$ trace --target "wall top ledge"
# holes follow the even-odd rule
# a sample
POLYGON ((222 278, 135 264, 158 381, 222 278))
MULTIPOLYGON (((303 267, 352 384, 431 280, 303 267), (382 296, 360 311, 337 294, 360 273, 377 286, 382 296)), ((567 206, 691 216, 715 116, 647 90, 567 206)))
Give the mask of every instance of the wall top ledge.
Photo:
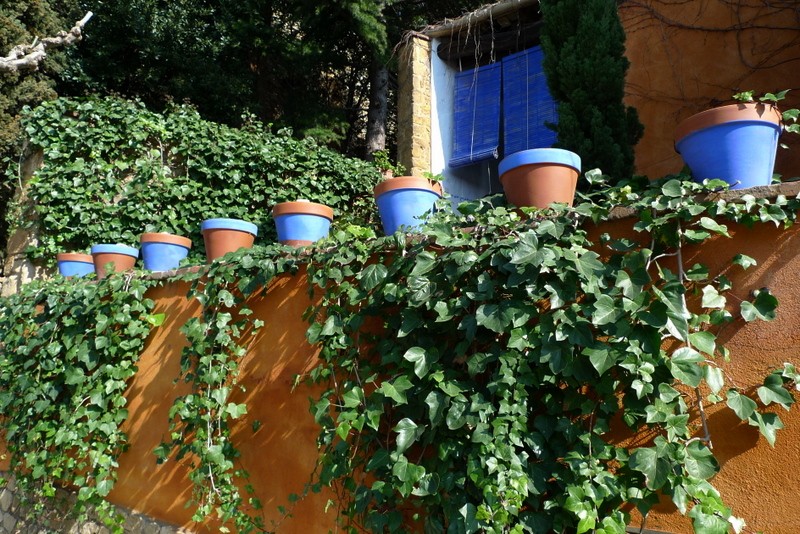
MULTIPOLYGON (((800 181, 782 183, 766 186, 760 186, 744 189, 719 191, 711 193, 699 199, 713 201, 724 200, 729 202, 733 202, 739 200, 745 195, 749 195, 757 199, 773 199, 779 196, 792 197, 800 196, 800 181)), ((608 221, 624 219, 632 217, 636 215, 636 210, 626 207, 619 206, 612 209, 608 217, 608 221)))

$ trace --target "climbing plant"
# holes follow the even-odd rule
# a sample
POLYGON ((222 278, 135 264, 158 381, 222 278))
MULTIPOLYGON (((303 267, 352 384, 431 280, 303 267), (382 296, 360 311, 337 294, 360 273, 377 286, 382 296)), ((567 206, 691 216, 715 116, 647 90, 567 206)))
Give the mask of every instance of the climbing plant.
MULTIPOLYGON (((716 338, 720 327, 740 317, 745 321, 774 319, 777 301, 765 288, 739 306, 729 299, 731 280, 702 266, 682 264, 682 247, 729 234, 724 219, 747 225, 772 222, 779 226, 794 220, 799 203, 780 197, 774 203, 744 195, 739 203, 694 197, 705 189, 679 175, 637 192, 628 185, 605 190, 603 196, 569 210, 518 214, 496 199, 461 205, 460 214, 438 213, 421 234, 411 239, 387 238, 357 252, 344 243, 314 258, 308 275, 325 293, 309 330, 309 340, 322 346, 322 360, 315 377, 333 385, 313 408, 322 428, 323 464, 321 482, 342 488, 349 517, 371 532, 404 532, 412 521, 427 532, 625 532, 631 504, 645 515, 663 494, 692 519, 697 533, 741 532, 743 520, 734 516, 710 481, 719 468, 712 452, 703 406, 721 402, 773 444, 781 422, 777 414, 762 409, 775 403, 789 409, 798 375, 791 364, 768 375, 754 395, 725 378, 722 362, 731 356, 716 338), (592 221, 604 221, 617 203, 631 207, 637 237, 591 236, 592 221), (623 438, 644 433, 655 438, 646 446, 631 447, 623 438)), ((751 267, 756 261, 742 253, 730 259, 737 270, 751 267)))
POLYGON ((127 417, 125 390, 129 380, 137 370, 136 363, 151 328, 160 325, 164 316, 152 312, 154 302, 143 295, 154 282, 127 275, 96 282, 58 279, 45 282, 35 281, 23 287, 21 292, 2 300, 0 310, 0 433, 9 453, 10 467, 23 494, 32 499, 31 509, 39 522, 44 518, 42 498, 55 496, 56 490, 72 485, 78 488, 76 506, 78 513, 85 515, 89 505, 94 506, 108 525, 117 524, 119 520, 104 500, 116 482, 117 457, 127 449, 128 437, 119 427, 127 417))
MULTIPOLYGON (((202 256, 201 221, 209 217, 244 218, 258 225, 260 234, 268 240, 275 235, 270 213, 271 207, 279 202, 304 198, 331 206, 339 217, 367 224, 373 220, 371 190, 380 177, 374 165, 340 155, 316 144, 313 139, 294 140, 287 131, 275 133, 254 120, 240 130, 205 121, 190 107, 177 107, 167 114, 152 113, 138 103, 113 98, 57 99, 26 112, 22 124, 30 140, 30 149, 43 151, 45 162, 30 181, 27 193, 35 209, 27 218, 13 211, 11 223, 37 224, 39 243, 29 251, 32 259, 51 263, 58 251, 83 250, 96 243, 138 243, 139 234, 145 231, 166 231, 193 238, 196 255, 202 256)), ((16 182, 18 168, 15 163, 6 169, 16 182)))
MULTIPOLYGON (((238 392, 241 361, 261 323, 252 317, 253 301, 270 297, 264 289, 278 274, 293 275, 305 269, 315 304, 308 311, 308 341, 321 347, 320 361, 311 378, 330 387, 313 402, 312 413, 321 426, 318 484, 336 488, 348 529, 403 533, 414 525, 430 532, 625 532, 631 505, 645 515, 661 496, 669 497, 700 533, 739 531, 744 527, 712 484, 719 467, 711 449, 705 407, 721 403, 773 444, 783 423, 770 406, 791 407, 799 375, 790 363, 773 371, 752 391, 726 377, 724 361, 737 358, 720 343, 719 329, 734 321, 774 320, 778 300, 765 288, 746 298, 732 286, 736 276, 684 261, 684 248, 730 235, 728 224, 788 226, 794 222, 800 203, 798 199, 758 199, 746 194, 732 200, 707 194, 722 183, 696 184, 679 174, 653 183, 621 183, 581 197, 574 207, 540 211, 510 209, 500 197, 465 203, 455 213, 443 206, 419 233, 376 238, 369 229, 353 225, 338 227, 329 239, 299 252, 276 244, 238 252, 195 272, 184 272, 174 279, 192 283, 188 296, 200 302, 200 312, 182 327, 187 340, 179 377, 191 390, 174 401, 169 433, 153 460, 189 463, 197 521, 213 515, 235 531, 267 531, 255 486, 241 466, 232 428, 250 422, 238 392), (635 232, 627 236, 603 234, 596 227, 622 208, 635 232), (653 440, 634 447, 625 438, 647 434, 653 440)), ((3 413, 21 414, 1 420, 17 473, 48 490, 61 482, 77 485, 88 502, 98 502, 112 485, 116 456, 125 446, 117 425, 127 417, 120 395, 149 328, 160 323, 143 291, 153 283, 137 273, 96 283, 57 279, 28 286, 22 294, 0 301, 0 334, 3 340, 0 391, 3 413), (40 454, 89 446, 101 447, 99 470, 88 477, 79 459, 71 472, 68 453, 40 454), (79 407, 105 406, 111 426, 84 424, 79 407), (58 415, 58 424, 40 430, 37 410, 58 415), (94 361, 118 351, 106 366, 94 361), (82 390, 66 395, 75 382, 82 390)), ((756 262, 743 251, 730 260, 729 270, 750 269, 756 262)), ((606 178, 593 170, 585 176, 597 188, 606 178)))

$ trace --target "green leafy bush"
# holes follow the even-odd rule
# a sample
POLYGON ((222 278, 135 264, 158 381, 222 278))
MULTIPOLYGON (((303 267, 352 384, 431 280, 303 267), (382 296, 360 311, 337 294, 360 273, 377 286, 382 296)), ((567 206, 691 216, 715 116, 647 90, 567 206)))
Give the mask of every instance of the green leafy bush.
POLYGON ((259 240, 273 240, 275 233, 270 214, 273 204, 302 197, 334 207, 336 217, 371 225, 374 215, 372 189, 380 176, 375 167, 365 162, 345 157, 316 144, 313 139, 293 140, 286 131, 274 134, 256 121, 239 130, 203 120, 193 108, 179 106, 163 116, 146 110, 141 104, 112 98, 56 99, 27 112, 22 122, 33 149, 43 150, 45 164, 30 181, 29 196, 34 205, 39 226, 39 245, 29 252, 34 259, 51 262, 58 251, 84 250, 93 243, 138 243, 138 235, 145 231, 167 231, 192 238, 197 254, 202 252, 201 220, 214 217, 242 218, 259 225, 259 240))

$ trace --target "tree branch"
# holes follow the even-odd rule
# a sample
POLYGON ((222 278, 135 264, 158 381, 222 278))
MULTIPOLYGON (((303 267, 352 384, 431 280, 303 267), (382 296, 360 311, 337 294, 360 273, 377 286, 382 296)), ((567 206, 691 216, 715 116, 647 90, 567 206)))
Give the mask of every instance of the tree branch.
POLYGON ((82 39, 82 28, 94 14, 90 11, 68 31, 61 31, 54 37, 47 37, 40 40, 36 37, 31 45, 18 45, 13 48, 6 57, 0 57, 0 72, 9 72, 14 73, 20 70, 37 70, 40 64, 47 56, 47 50, 68 46, 82 39))

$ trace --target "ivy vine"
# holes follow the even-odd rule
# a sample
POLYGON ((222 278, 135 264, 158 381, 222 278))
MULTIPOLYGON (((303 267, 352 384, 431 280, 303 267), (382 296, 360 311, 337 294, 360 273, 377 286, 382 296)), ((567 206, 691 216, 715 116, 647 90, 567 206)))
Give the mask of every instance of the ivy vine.
MULTIPOLYGON (((258 225, 260 240, 273 241, 276 233, 270 216, 273 204, 303 198, 331 206, 340 218, 369 225, 374 219, 371 191, 379 179, 378 170, 371 164, 341 155, 319 145, 312 139, 295 140, 285 131, 273 133, 255 120, 239 130, 206 121, 192 108, 181 106, 164 115, 149 111, 139 103, 112 98, 57 99, 25 111, 22 121, 32 151, 43 150, 45 163, 32 177, 27 192, 35 213, 20 218, 17 211, 11 217, 37 224, 39 241, 28 253, 35 261, 52 264, 57 252, 86 250, 95 243, 138 243, 140 233, 148 231, 170 232, 192 238, 194 258, 203 256, 200 221, 214 216, 247 219, 258 225)), ((14 164, 5 171, 16 180, 18 169, 14 164)))
POLYGON ((20 293, 2 300, 0 307, 0 387, 0 433, 9 453, 10 466, 23 495, 31 499, 32 512, 41 518, 46 498, 54 498, 57 488, 77 486, 76 512, 84 516, 92 505, 109 525, 119 525, 120 519, 104 499, 114 486, 119 455, 127 449, 128 437, 119 427, 127 417, 125 389, 137 369, 136 364, 150 329, 161 324, 164 315, 152 313, 154 302, 143 295, 154 282, 127 276, 117 276, 101 281, 78 281, 59 278, 45 282, 35 281, 26 285, 20 293))

